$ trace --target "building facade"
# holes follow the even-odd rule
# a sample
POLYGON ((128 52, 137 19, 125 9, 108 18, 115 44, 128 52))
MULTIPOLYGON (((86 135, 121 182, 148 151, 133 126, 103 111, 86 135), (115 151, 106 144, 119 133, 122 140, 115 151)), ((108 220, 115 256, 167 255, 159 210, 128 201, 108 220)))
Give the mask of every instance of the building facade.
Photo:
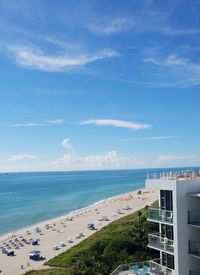
POLYGON ((159 232, 149 234, 149 239, 148 246, 159 251, 160 253, 160 259, 156 261, 152 261, 151 264, 150 274, 179 275, 200 275, 200 175, 193 172, 179 172, 174 173, 170 172, 149 175, 145 183, 147 188, 159 190, 159 208, 148 208, 148 221, 159 223, 159 232))

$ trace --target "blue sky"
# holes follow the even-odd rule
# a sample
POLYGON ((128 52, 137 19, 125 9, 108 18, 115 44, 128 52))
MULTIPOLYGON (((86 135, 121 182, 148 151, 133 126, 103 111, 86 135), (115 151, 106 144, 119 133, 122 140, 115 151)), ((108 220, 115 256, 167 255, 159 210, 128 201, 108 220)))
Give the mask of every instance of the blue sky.
POLYGON ((0 171, 61 170, 140 168, 149 167, 191 166, 200 164, 200 150, 199 146, 200 128, 199 94, 200 78, 200 47, 199 43, 200 25, 199 14, 200 4, 198 0, 188 1, 125 0, 55 1, 16 1, 0 0, 0 171))

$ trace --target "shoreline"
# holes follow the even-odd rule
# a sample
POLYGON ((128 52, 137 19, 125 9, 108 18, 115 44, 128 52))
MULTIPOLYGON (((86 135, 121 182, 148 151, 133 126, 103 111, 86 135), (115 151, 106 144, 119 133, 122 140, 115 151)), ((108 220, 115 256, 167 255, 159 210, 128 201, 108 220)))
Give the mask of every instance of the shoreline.
POLYGON ((9 236, 9 238, 12 237, 8 235, 15 235, 21 232, 22 231, 29 230, 36 227, 41 226, 39 225, 46 223, 44 224, 50 223, 54 220, 56 220, 65 217, 69 215, 70 216, 77 213, 77 212, 86 210, 86 209, 104 202, 115 197, 119 196, 121 195, 117 195, 115 196, 103 199, 92 204, 69 212, 58 216, 56 216, 50 219, 41 221, 37 223, 31 224, 21 228, 8 232, 1 234, 0 235, 0 243, 4 237, 9 236))
POLYGON ((128 195, 128 194, 136 191, 146 189, 144 188, 140 188, 140 189, 132 191, 132 192, 123 193, 118 195, 103 199, 91 204, 81 208, 74 210, 58 216, 56 216, 50 219, 41 221, 37 223, 31 224, 21 228, 11 231, 6 233, 0 234, 0 242, 5 240, 7 239, 3 239, 7 237, 11 238, 12 235, 16 235, 21 233, 19 232, 22 232, 26 230, 35 229, 33 228, 38 227, 44 224, 46 224, 50 223, 59 219, 61 219, 67 216, 72 216, 82 211, 84 211, 94 206, 102 203, 106 203, 108 201, 123 195, 128 195))
POLYGON ((3 274, 14 275, 23 274, 29 270, 34 269, 41 269, 48 268, 48 266, 43 266, 44 261, 33 262, 28 259, 28 253, 33 250, 40 250, 42 255, 46 261, 69 249, 83 240, 87 238, 110 223, 122 217, 135 212, 158 199, 158 195, 156 191, 148 190, 144 188, 125 193, 104 199, 82 208, 72 211, 69 213, 28 227, 0 236, 0 246, 5 246, 11 244, 16 245, 16 242, 22 243, 22 239, 30 240, 30 239, 34 240, 39 239, 39 246, 34 246, 30 244, 24 244, 17 249, 15 249, 13 245, 11 250, 15 250, 15 257, 9 257, 0 252, 0 268, 3 272, 3 274), (89 223, 94 223, 96 230, 88 230, 87 225, 89 223), (101 220, 104 215, 109 219, 105 221, 101 220), (41 231, 37 232, 36 227, 39 227, 41 231), (137 194, 139 190, 143 193, 140 195, 137 194), (45 228, 47 224, 49 224, 49 229, 45 228), (83 236, 77 237, 81 232, 83 236), (58 249, 53 249, 56 245, 58 249), (118 212, 120 208, 122 212, 118 212), (24 268, 20 268, 22 264, 24 268))

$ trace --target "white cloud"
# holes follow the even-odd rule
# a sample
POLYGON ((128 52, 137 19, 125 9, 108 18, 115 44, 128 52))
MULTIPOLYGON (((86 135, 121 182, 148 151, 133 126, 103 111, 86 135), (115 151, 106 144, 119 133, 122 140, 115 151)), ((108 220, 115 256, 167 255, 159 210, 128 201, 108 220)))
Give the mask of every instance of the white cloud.
POLYGON ((6 161, 0 160, 0 172, 13 171, 61 171, 80 170, 121 169, 130 169, 154 167, 184 167, 195 166, 200 165, 200 157, 196 155, 166 155, 164 154, 153 158, 147 159, 138 159, 132 155, 128 156, 120 156, 116 150, 112 150, 104 154, 96 154, 83 156, 77 155, 73 153, 68 153, 52 161, 40 162, 35 162, 30 164, 28 160, 32 160, 37 159, 37 156, 27 155, 22 155, 10 156, 6 161))
POLYGON ((122 140, 122 142, 126 142, 137 141, 154 141, 161 140, 170 139, 179 138, 179 136, 175 135, 177 136, 160 136, 148 137, 134 138, 130 138, 122 140))
POLYGON ((48 123, 51 124, 63 124, 64 120, 62 119, 56 119, 54 120, 48 120, 48 123))
POLYGON ((68 138, 64 138, 66 139, 62 140, 61 144, 66 150, 70 150, 68 149, 72 150, 73 149, 73 145, 70 143, 70 139, 68 138))
POLYGON ((85 170, 106 169, 114 169, 131 168, 135 166, 137 159, 131 156, 129 156, 123 157, 119 156, 115 150, 114 150, 104 154, 100 155, 96 155, 80 156, 73 154, 66 154, 62 157, 52 162, 48 163, 45 164, 45 169, 50 170, 85 170))
POLYGON ((189 29, 183 28, 185 29, 178 28, 180 29, 173 27, 169 26, 165 25, 167 26, 161 26, 163 27, 158 26, 156 30, 162 33, 162 34, 174 36, 185 35, 198 35, 200 32, 200 30, 198 29, 189 29))
POLYGON ((94 124, 92 125, 103 126, 109 126, 118 127, 127 128, 133 130, 149 129, 151 126, 152 125, 142 123, 138 123, 127 121, 118 120, 108 119, 95 119, 97 120, 91 119, 93 120, 88 120, 81 122, 81 125, 94 124))
POLYGON ((156 65, 165 66, 175 66, 173 65, 180 66, 187 66, 189 62, 189 60, 185 58, 181 58, 179 57, 175 54, 171 54, 169 55, 165 58, 150 57, 143 60, 146 62, 152 63, 156 65))
MULTIPOLYGON (((140 12, 134 14, 134 16, 120 17, 114 17, 110 19, 106 18, 107 17, 102 18, 98 18, 98 22, 93 24, 89 25, 88 29, 92 32, 98 35, 102 35, 106 36, 111 35, 125 31, 130 30, 135 33, 157 32, 163 35, 171 36, 190 35, 198 35, 200 32, 200 30, 196 28, 177 28, 169 23, 171 15, 172 15, 172 11, 168 11, 164 12, 156 10, 152 11, 151 9, 149 10, 144 9, 140 12)), ((153 0, 146 0, 145 3, 149 7, 153 2, 153 0)))
POLYGON ((56 125, 63 124, 64 120, 62 119, 56 119, 54 120, 48 120, 47 123, 17 123, 10 126, 15 127, 35 127, 48 126, 49 124, 56 125))
POLYGON ((32 127, 45 126, 45 124, 39 123, 19 123, 11 125, 13 127, 32 127))
POLYGON ((118 17, 111 19, 108 23, 108 20, 105 20, 105 22, 100 21, 98 24, 93 24, 89 26, 89 30, 97 34, 102 35, 109 35, 124 31, 130 29, 135 23, 134 19, 131 17, 118 17))
POLYGON ((107 59, 117 57, 119 56, 119 53, 113 50, 106 50, 108 49, 101 50, 91 54, 79 54, 75 55, 69 54, 63 54, 49 55, 38 49, 22 46, 10 46, 6 49, 13 53, 15 57, 17 64, 22 67, 36 69, 44 71, 53 72, 72 70, 79 68, 87 64, 95 62, 99 60, 107 59))
POLYGON ((193 61, 188 58, 178 56, 177 54, 170 54, 164 57, 162 56, 160 57, 155 54, 151 53, 148 57, 144 59, 144 61, 153 65, 151 69, 152 72, 155 71, 156 79, 152 79, 153 86, 168 87, 174 87, 185 88, 193 86, 200 84, 200 65, 197 61, 193 61))
POLYGON ((135 168, 143 162, 138 160, 133 156, 119 156, 116 150, 112 150, 104 154, 96 154, 83 156, 77 155, 74 153, 65 154, 57 159, 52 161, 40 162, 29 163, 28 160, 33 160, 37 158, 36 156, 28 155, 18 155, 9 157, 6 161, 0 161, 0 172, 17 171, 15 172, 24 171, 56 171, 85 170, 114 169, 118 169, 135 168), (25 160, 24 162, 21 160, 25 160))
POLYGON ((155 159, 154 166, 160 166, 165 167, 169 166, 174 167, 179 167, 190 166, 199 165, 200 161, 200 157, 195 155, 160 155, 155 159))
POLYGON ((34 155, 25 154, 22 154, 18 155, 14 155, 10 156, 5 160, 8 162, 12 162, 23 161, 34 160, 38 159, 38 157, 34 155))

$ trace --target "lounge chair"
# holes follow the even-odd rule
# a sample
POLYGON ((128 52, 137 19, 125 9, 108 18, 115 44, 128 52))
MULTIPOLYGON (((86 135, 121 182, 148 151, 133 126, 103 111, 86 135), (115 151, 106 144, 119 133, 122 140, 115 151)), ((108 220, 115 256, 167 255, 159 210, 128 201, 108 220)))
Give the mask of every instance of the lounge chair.
POLYGON ((8 253, 8 250, 6 255, 9 256, 14 256, 14 254, 15 256, 14 251, 9 251, 8 253))
POLYGON ((142 271, 141 270, 141 275, 147 275, 148 273, 148 266, 146 265, 144 265, 142 271))
POLYGON ((53 248, 53 250, 59 250, 59 246, 58 245, 54 245, 53 248))
POLYGON ((136 264, 134 265, 133 266, 133 274, 139 275, 140 274, 139 269, 137 264, 136 264))

